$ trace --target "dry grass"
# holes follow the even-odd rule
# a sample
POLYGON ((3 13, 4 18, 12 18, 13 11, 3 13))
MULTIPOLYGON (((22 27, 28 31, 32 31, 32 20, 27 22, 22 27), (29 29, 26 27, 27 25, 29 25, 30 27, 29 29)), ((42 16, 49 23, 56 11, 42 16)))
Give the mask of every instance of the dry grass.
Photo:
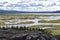
POLYGON ((22 22, 19 24, 33 24, 35 22, 22 22))

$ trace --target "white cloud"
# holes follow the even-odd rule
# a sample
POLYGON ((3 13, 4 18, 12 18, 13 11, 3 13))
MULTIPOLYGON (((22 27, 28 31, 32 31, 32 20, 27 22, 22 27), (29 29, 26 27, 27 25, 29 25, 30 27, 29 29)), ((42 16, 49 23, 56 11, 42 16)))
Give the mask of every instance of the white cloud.
POLYGON ((5 10, 11 10, 24 11, 53 11, 60 10, 60 0, 0 0, 0 9, 5 10))

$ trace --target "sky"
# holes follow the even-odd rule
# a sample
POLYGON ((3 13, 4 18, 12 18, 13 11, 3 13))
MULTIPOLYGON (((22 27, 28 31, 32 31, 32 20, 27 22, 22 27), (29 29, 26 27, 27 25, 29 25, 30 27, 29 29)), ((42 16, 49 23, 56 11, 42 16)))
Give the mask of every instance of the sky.
POLYGON ((22 11, 26 11, 39 12, 52 11, 60 11, 60 0, 0 0, 0 10, 9 10, 22 11))

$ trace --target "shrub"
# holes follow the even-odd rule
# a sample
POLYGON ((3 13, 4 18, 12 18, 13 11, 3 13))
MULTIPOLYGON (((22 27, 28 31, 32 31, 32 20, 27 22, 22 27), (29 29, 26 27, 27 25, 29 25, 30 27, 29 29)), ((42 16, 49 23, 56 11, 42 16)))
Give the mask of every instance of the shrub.
POLYGON ((6 28, 4 27, 1 28, 4 30, 6 30, 6 28))
POLYGON ((17 27, 16 25, 15 30, 19 30, 18 25, 17 27))
POLYGON ((14 25, 13 27, 12 25, 11 29, 15 29, 14 25))
POLYGON ((23 27, 21 25, 20 30, 23 30, 23 27))

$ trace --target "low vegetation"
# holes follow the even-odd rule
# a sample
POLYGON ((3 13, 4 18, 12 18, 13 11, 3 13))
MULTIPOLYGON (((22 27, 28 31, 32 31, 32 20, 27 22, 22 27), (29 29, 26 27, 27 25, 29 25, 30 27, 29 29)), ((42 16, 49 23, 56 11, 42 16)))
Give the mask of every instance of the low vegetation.
POLYGON ((37 29, 39 29, 43 26, 39 25, 36 25, 28 27, 27 28, 32 30, 37 29))
POLYGON ((50 34, 55 35, 60 35, 60 30, 52 30, 52 33, 50 34))
POLYGON ((31 24, 35 22, 33 22, 22 22, 19 24, 31 24))
MULTIPOLYGON (((49 34, 56 35, 60 35, 60 26, 58 25, 52 25, 56 27, 53 29, 43 29, 45 30, 40 29, 40 28, 45 27, 45 25, 36 25, 36 26, 24 27, 26 26, 22 27, 23 26, 17 27, 19 26, 16 27, 12 26, 11 28, 7 27, 8 28, 3 27, 1 28, 0 26, 0 29, 6 30, 9 29, 20 30, 39 30, 39 28, 41 32, 42 31, 44 32, 42 33, 49 34)), ((48 25, 47 24, 47 26, 48 26, 48 25)), ((49 24, 49 26, 50 26, 50 25, 49 24)))
POLYGON ((46 23, 60 23, 60 19, 58 20, 41 20, 37 22, 46 23))
MULTIPOLYGON (((8 28, 3 27, 1 28, 0 29, 6 30, 8 29, 21 30, 35 30, 39 29, 43 27, 47 27, 45 26, 49 27, 48 26, 52 27, 56 27, 54 29, 50 29, 42 30, 44 33, 49 34, 56 35, 60 35, 60 25, 33 25, 35 26, 25 27, 26 26, 22 27, 23 26, 19 27, 18 26, 16 27, 12 26, 11 28, 6 27, 8 28)), ((24 15, 20 14, 21 15, 17 14, 13 15, 12 14, 6 15, 8 14, 4 15, 0 15, 0 18, 3 18, 3 20, 10 20, 16 18, 29 19, 34 19, 39 17, 40 16, 55 16, 53 15, 28 15, 22 14, 24 15)), ((37 22, 46 23, 60 23, 60 19, 58 20, 40 20, 37 22)), ((35 22, 33 22, 22 22, 19 24, 31 24, 35 22)), ((0 25, 4 24, 4 21, 0 21, 0 25)), ((14 21, 13 23, 15 23, 14 21)))
POLYGON ((5 20, 9 19, 7 20, 14 18, 19 18, 28 19, 32 19, 37 18, 41 16, 48 16, 46 17, 53 16, 58 16, 56 15, 44 15, 40 14, 42 15, 36 14, 7 14, 3 15, 0 15, 0 18, 5 18, 5 20))
POLYGON ((0 25, 3 25, 4 23, 4 21, 0 21, 0 25))
POLYGON ((52 34, 52 30, 48 29, 46 29, 42 31, 44 32, 42 33, 48 34, 52 34))

